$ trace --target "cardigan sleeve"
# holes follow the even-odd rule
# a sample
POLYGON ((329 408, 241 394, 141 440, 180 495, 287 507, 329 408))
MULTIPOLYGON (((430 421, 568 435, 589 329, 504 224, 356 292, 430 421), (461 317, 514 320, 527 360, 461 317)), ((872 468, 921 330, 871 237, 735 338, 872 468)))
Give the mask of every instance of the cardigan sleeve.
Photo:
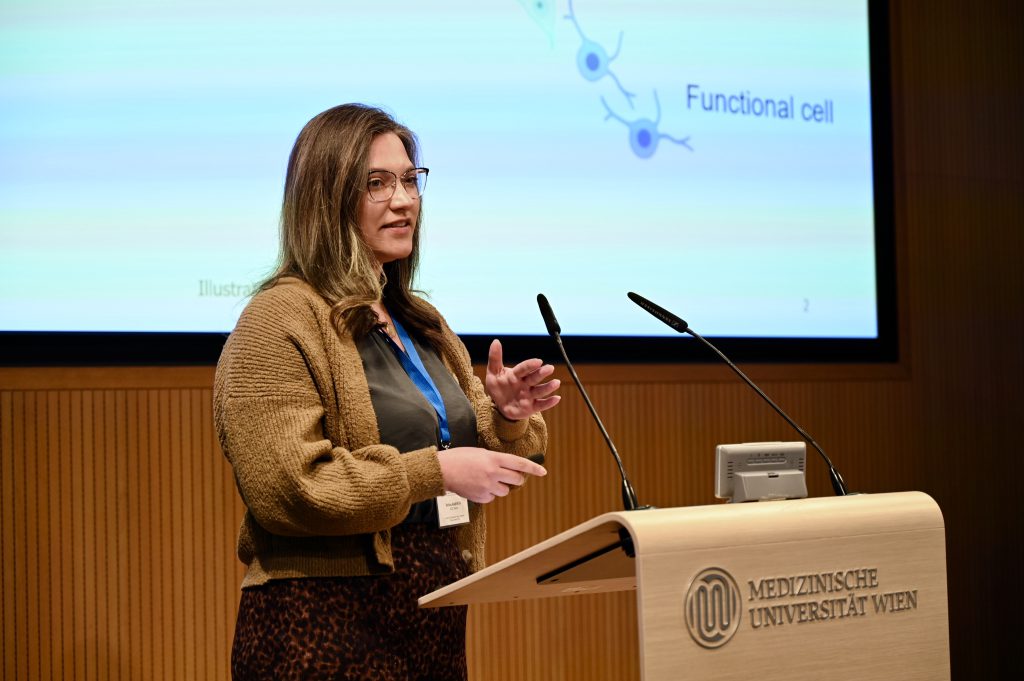
POLYGON ((315 323, 294 322, 306 311, 266 295, 253 300, 226 345, 217 370, 214 399, 215 421, 223 452, 231 464, 242 499, 258 524, 273 534, 296 536, 361 534, 386 529, 399 523, 409 511, 410 504, 444 494, 440 467, 434 446, 402 454, 392 446, 377 444, 349 450, 325 436, 325 387, 332 375, 323 350, 307 329, 316 328, 315 323))

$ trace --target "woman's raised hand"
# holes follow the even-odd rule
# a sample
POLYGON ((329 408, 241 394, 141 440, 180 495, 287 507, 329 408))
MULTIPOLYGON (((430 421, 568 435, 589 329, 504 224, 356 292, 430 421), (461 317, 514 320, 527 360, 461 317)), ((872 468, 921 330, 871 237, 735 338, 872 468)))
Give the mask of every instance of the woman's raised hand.
POLYGON ((496 497, 506 496, 512 487, 524 484, 527 475, 542 476, 548 474, 545 468, 523 457, 474 447, 460 447, 438 452, 445 489, 477 503, 488 503, 496 497))
POLYGON ((485 389, 499 411, 507 420, 520 420, 553 407, 560 401, 560 396, 552 394, 561 386, 558 379, 542 382, 554 373, 554 367, 537 359, 526 360, 510 368, 503 365, 501 342, 495 339, 490 346, 485 381, 485 389))

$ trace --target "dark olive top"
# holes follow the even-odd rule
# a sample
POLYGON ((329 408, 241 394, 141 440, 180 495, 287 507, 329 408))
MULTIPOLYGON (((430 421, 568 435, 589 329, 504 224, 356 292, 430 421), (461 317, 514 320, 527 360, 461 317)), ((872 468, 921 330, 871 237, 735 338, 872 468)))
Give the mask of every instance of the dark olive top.
MULTIPOLYGON (((441 447, 437 413, 408 375, 396 355, 397 345, 392 345, 383 333, 376 331, 356 342, 362 360, 380 435, 380 443, 396 447, 400 452, 417 450, 432 445, 441 447)), ((446 408, 452 447, 477 446, 478 441, 475 415, 469 402, 453 376, 430 346, 412 336, 413 344, 442 397, 446 408)), ((404 522, 437 522, 436 501, 432 499, 413 504, 404 522)))

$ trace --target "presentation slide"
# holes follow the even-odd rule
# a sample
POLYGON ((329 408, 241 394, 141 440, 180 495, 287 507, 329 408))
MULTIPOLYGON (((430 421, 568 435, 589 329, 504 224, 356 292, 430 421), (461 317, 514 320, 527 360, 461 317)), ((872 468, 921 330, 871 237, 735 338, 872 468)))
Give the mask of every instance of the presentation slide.
POLYGON ((544 335, 535 294, 546 293, 567 335, 675 335, 625 298, 632 290, 680 314, 705 336, 874 339, 878 332, 868 19, 867 0, 573 0, 392 0, 386 3, 245 0, 5 0, 0 7, 0 331, 225 332, 232 328, 255 284, 275 270, 280 207, 287 158, 297 133, 312 116, 338 103, 361 102, 383 107, 417 133, 430 178, 423 200, 422 263, 417 285, 463 335, 544 335))

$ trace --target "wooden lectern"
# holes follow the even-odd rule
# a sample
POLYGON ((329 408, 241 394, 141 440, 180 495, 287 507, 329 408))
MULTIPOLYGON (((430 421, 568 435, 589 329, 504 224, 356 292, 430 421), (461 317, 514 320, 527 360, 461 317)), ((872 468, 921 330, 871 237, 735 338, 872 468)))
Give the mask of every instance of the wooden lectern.
POLYGON ((839 680, 950 679, 944 526, 939 506, 925 493, 911 492, 606 513, 419 599, 421 608, 631 590, 637 591, 641 679, 648 681, 674 679, 820 679, 839 680))

